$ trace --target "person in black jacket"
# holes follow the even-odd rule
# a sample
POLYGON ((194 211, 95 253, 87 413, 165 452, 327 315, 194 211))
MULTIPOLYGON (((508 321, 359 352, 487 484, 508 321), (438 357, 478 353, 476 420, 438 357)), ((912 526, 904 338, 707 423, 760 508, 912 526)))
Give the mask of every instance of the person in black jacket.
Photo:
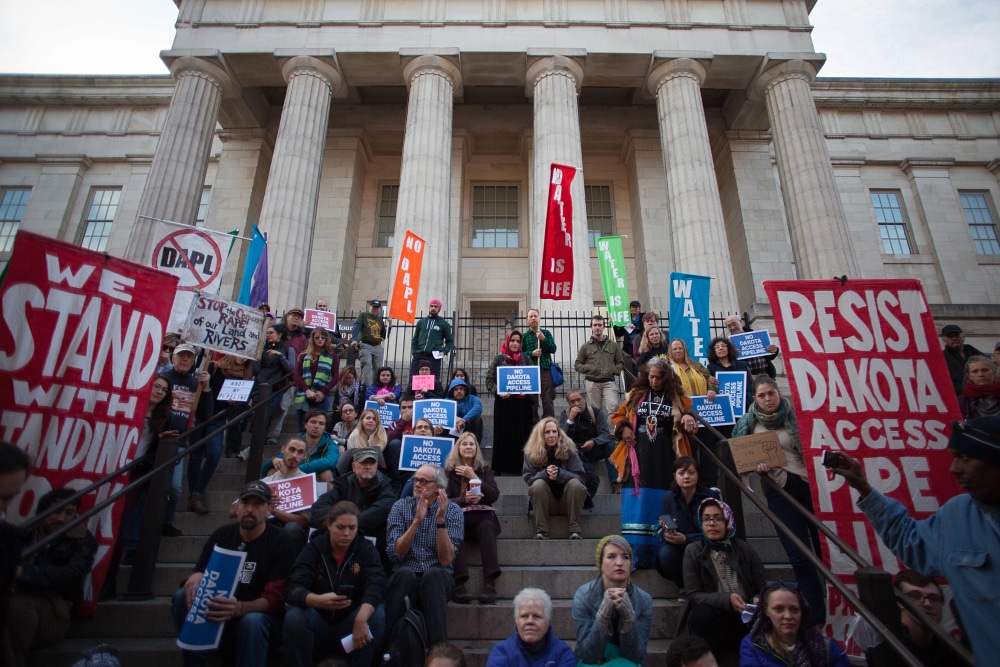
MULTIPOLYGON (((83 597, 84 581, 91 569, 98 545, 94 536, 82 525, 21 561, 15 576, 15 590, 10 601, 7 628, 8 641, 14 657, 14 665, 26 665, 30 651, 52 645, 64 637, 69 630, 72 609, 83 597)), ((35 543, 66 525, 76 517, 79 504, 78 500, 45 518, 28 533, 28 544, 35 543)), ((73 496, 77 492, 68 488, 58 488, 47 493, 38 500, 36 515, 73 496)))
POLYGON ((360 511, 352 502, 340 501, 332 507, 326 517, 327 532, 318 534, 309 543, 296 562, 287 585, 288 608, 284 628, 284 643, 287 665, 295 667, 312 665, 340 646, 340 639, 350 634, 354 649, 347 655, 351 667, 367 667, 371 664, 375 649, 380 644, 385 628, 385 612, 382 604, 386 590, 386 576, 376 549, 359 529, 360 511))
POLYGON ((672 485, 663 498, 661 506, 660 538, 664 541, 657 554, 656 568, 663 577, 671 580, 680 587, 684 586, 682 565, 686 548, 690 543, 700 541, 702 537, 697 516, 698 508, 704 500, 711 498, 720 499, 719 491, 706 488, 706 483, 701 476, 697 462, 692 457, 678 457, 671 467, 672 485), (662 517, 669 517, 676 527, 670 530, 664 525, 662 517))

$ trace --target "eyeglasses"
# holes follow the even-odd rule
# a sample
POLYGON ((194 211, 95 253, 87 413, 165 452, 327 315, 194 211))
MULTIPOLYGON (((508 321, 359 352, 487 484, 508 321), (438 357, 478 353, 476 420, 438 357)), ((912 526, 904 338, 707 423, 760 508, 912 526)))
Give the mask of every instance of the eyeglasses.
POLYGON ((425 479, 413 477, 413 482, 415 486, 420 485, 434 484, 435 483, 433 479, 425 479))
POLYGON ((798 590, 799 586, 796 581, 782 580, 772 580, 766 580, 764 587, 765 589, 784 588, 791 590, 798 590))
POLYGON ((169 352, 173 353, 174 349, 175 351, 175 346, 164 344, 161 349, 165 352, 169 352))
POLYGON ((710 525, 719 524, 725 524, 725 517, 721 515, 712 515, 708 516, 702 516, 702 523, 710 525))
POLYGON ((910 600, 917 604, 921 604, 926 602, 933 606, 939 606, 943 605, 943 597, 939 594, 934 593, 924 594, 918 591, 910 591, 903 594, 910 600))

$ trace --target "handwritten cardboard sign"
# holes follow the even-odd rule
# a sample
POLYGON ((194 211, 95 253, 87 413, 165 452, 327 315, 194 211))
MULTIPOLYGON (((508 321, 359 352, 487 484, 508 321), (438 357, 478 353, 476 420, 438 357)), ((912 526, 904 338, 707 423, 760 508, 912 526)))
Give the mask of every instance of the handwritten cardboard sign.
POLYGON ((441 426, 447 429, 454 429, 457 415, 457 404, 454 400, 438 399, 428 399, 426 400, 419 400, 414 402, 414 422, 421 418, 426 418, 433 424, 437 426, 441 426))
POLYGON ((243 358, 259 359, 264 341, 262 334, 265 321, 265 314, 255 308, 204 293, 198 293, 193 300, 181 336, 184 341, 215 351, 243 358))
POLYGON ((322 327, 332 334, 337 333, 337 320, 336 313, 329 311, 322 311, 314 309, 305 309, 304 314, 304 327, 311 328, 322 327))
POLYGON ((443 467, 445 460, 450 452, 455 440, 447 437, 435 437, 411 435, 406 435, 402 437, 399 470, 416 471, 421 465, 434 464, 443 467))
POLYGON ((753 472, 761 462, 771 467, 783 467, 786 463, 786 458, 781 448, 776 433, 768 432, 731 438, 728 441, 738 473, 753 472))
POLYGON ((436 378, 433 374, 422 375, 418 374, 411 377, 411 389, 414 391, 434 391, 436 378))
POLYGON ((497 366, 497 393, 540 394, 540 368, 536 366, 497 366))
POLYGON ((730 338, 731 342, 739 349, 739 358, 744 359, 765 356, 772 354, 765 349, 771 345, 770 334, 766 329, 760 331, 756 331, 734 334, 730 338))
POLYGON ((272 490, 273 504, 275 509, 289 513, 293 513, 309 509, 315 502, 318 495, 316 487, 317 482, 315 472, 298 477, 270 482, 266 482, 272 490))
POLYGON ((225 379, 216 399, 218 401, 225 401, 246 402, 252 392, 255 382, 254 380, 247 380, 225 379))

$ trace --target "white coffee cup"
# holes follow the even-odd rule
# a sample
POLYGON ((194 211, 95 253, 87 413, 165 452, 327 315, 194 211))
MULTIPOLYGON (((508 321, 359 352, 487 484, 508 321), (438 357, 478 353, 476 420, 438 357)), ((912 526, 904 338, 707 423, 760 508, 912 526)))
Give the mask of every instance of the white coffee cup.
POLYGON ((474 478, 469 481, 469 491, 474 495, 481 495, 481 488, 482 484, 481 480, 477 478, 474 478))

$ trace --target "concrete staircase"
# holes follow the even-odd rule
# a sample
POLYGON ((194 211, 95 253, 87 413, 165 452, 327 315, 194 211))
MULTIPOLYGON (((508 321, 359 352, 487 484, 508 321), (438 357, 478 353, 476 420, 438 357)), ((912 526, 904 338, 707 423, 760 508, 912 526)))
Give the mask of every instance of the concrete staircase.
MULTIPOLYGON (((525 586, 547 589, 554 602, 553 625, 556 635, 573 644, 571 605, 576 588, 596 577, 595 548, 600 537, 620 531, 620 496, 611 493, 602 465, 597 467, 603 481, 593 509, 583 512, 583 541, 569 541, 565 516, 551 520, 550 541, 534 541, 533 520, 526 516, 526 487, 521 477, 499 477, 501 497, 496 507, 502 527, 498 548, 503 573, 496 583, 500 598, 496 605, 448 604, 449 637, 468 655, 470 666, 481 667, 494 643, 514 632, 512 597, 525 586)), ((209 533, 229 520, 225 514, 242 484, 245 462, 223 458, 205 499, 212 512, 202 516, 179 510, 174 524, 184 532, 183 537, 163 538, 153 587, 156 598, 145 602, 112 601, 100 603, 97 618, 75 620, 68 638, 53 648, 35 653, 31 664, 40 667, 67 665, 81 652, 102 642, 117 646, 125 666, 178 667, 182 664, 169 611, 169 599, 189 573, 209 533)), ((632 580, 654 597, 654 617, 647 665, 664 665, 664 655, 674 633, 680 607, 677 588, 650 569, 635 572, 632 580)), ((784 553, 771 526, 749 502, 745 502, 749 540, 776 577, 793 578, 784 553)), ((477 545, 464 545, 471 565, 469 590, 477 594, 483 584, 477 545)), ((130 567, 121 567, 117 590, 126 591, 130 567)), ((179 508, 186 510, 186 493, 179 508)), ((492 434, 492 424, 486 423, 486 432, 492 434)), ((285 424, 294 429, 291 417, 285 424)), ((279 657, 272 664, 282 664, 279 657)))

